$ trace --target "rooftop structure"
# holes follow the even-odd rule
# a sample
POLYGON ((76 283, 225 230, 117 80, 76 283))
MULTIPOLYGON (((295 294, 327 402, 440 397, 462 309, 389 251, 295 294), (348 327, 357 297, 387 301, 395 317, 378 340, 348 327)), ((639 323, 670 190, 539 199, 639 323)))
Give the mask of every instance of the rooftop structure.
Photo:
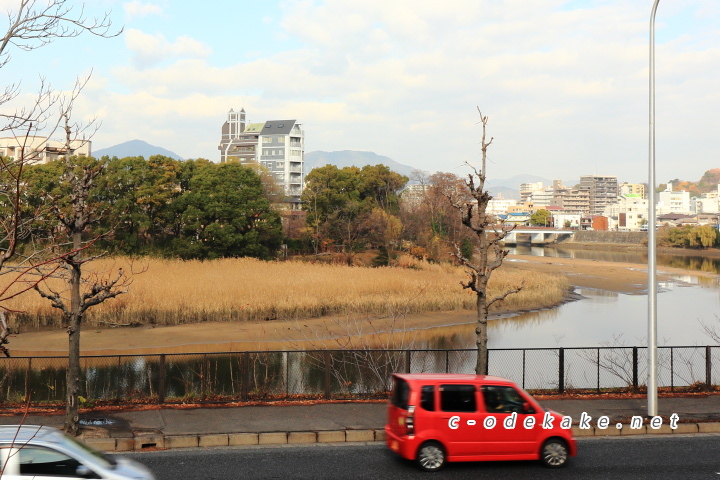
POLYGON ((22 159, 28 163, 46 163, 66 155, 91 156, 91 142, 88 140, 75 140, 70 142, 70 148, 67 148, 65 142, 50 140, 44 136, 27 136, 25 137, 4 137, 0 138, 0 156, 8 158, 16 161, 22 159))

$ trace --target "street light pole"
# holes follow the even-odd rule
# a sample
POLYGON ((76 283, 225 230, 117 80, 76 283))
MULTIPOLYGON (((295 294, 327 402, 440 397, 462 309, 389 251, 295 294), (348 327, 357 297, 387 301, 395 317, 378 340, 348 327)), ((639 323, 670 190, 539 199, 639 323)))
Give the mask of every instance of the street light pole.
POLYGON ((649 208, 648 243, 648 363, 647 402, 648 416, 656 416, 658 412, 657 401, 657 297, 656 254, 656 196, 655 187, 656 183, 655 176, 655 93, 654 32, 656 11, 660 0, 654 0, 650 22, 649 80, 649 166, 648 197, 649 208))

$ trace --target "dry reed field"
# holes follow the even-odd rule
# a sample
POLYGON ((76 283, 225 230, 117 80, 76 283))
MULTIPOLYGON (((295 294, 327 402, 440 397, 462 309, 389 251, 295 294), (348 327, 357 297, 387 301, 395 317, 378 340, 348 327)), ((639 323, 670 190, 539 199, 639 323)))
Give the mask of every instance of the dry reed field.
MULTIPOLYGON (((210 261, 191 261, 148 259, 107 258, 87 265, 100 275, 113 276, 121 266, 125 272, 143 271, 132 276, 129 292, 90 309, 84 321, 87 326, 101 326, 107 324, 138 324, 176 325, 212 321, 252 321, 312 318, 328 315, 361 314, 378 318, 412 313, 475 309, 475 295, 459 285, 467 278, 462 268, 446 264, 431 264, 407 258, 399 263, 405 267, 387 267, 375 268, 293 261, 269 262, 247 258, 210 261)), ((496 311, 518 311, 548 307, 563 302, 568 286, 564 277, 516 269, 511 266, 503 266, 492 275, 489 297, 524 283, 523 290, 498 303, 496 311)), ((22 312, 10 316, 13 327, 23 330, 62 325, 61 313, 35 292, 29 292, 10 303, 9 307, 22 312)), ((55 280, 52 288, 62 291, 63 285, 55 280)))

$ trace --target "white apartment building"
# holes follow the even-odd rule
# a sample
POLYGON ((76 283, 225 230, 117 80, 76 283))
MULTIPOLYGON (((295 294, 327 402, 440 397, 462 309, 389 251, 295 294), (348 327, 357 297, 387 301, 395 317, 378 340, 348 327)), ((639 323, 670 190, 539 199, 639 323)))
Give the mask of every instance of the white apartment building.
POLYGON ((65 142, 50 140, 44 136, 29 136, 25 137, 4 137, 0 138, 0 156, 16 160, 24 159, 27 163, 46 163, 65 155, 91 156, 91 141, 87 140, 77 140, 71 141, 69 150, 66 146, 65 142))
POLYGON ((278 183, 284 187, 285 194, 290 197, 290 204, 299 205, 300 199, 304 186, 304 132, 301 124, 294 120, 274 120, 261 123, 247 123, 244 107, 240 112, 229 111, 227 121, 223 124, 220 144, 218 148, 221 153, 221 163, 234 160, 243 163, 255 163, 263 166, 270 172, 278 183))
POLYGON ((609 228, 625 231, 637 231, 641 230, 642 225, 647 223, 649 213, 648 200, 636 195, 624 196, 619 197, 617 203, 607 206, 602 215, 609 218, 609 228))
POLYGON ((506 215, 510 207, 517 205, 517 201, 513 199, 504 199, 500 197, 498 198, 494 198, 489 201, 486 210, 487 214, 496 216, 501 215, 506 215))
POLYGON ((551 206, 554 195, 554 191, 553 187, 546 187, 546 188, 534 191, 529 195, 528 200, 534 207, 539 208, 551 206))
POLYGON ((668 183, 665 191, 658 193, 657 214, 659 215, 675 213, 682 214, 690 214, 691 212, 690 193, 686 191, 672 191, 672 183, 668 183))
POLYGON ((425 200, 425 196, 429 189, 431 188, 430 185, 418 184, 411 184, 406 186, 401 195, 403 202, 409 205, 416 206, 422 204, 425 200))
POLYGON ((533 183, 524 183, 520 184, 519 190, 520 196, 520 203, 524 203, 528 202, 532 193, 536 191, 543 190, 543 182, 535 182, 533 183))
POLYGON ((553 225, 557 228, 570 228, 579 229, 581 225, 581 221, 582 215, 575 213, 570 213, 563 211, 550 211, 553 219, 553 225))
POLYGON ((693 212, 698 214, 707 213, 720 213, 720 185, 718 185, 717 190, 718 191, 705 193, 700 196, 691 199, 691 208, 693 212))

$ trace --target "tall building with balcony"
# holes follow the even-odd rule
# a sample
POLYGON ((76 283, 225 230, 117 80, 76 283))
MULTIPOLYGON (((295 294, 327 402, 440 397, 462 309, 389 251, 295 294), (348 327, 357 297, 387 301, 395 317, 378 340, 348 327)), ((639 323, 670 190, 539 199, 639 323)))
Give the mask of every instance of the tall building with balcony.
POLYGON ((543 182, 534 182, 532 183, 524 183, 520 184, 519 190, 520 196, 520 203, 529 202, 533 192, 543 190, 543 182))
POLYGON ((283 186, 285 193, 289 198, 290 203, 298 206, 304 185, 304 132, 301 124, 294 120, 273 120, 260 123, 247 123, 246 113, 243 107, 240 112, 229 110, 227 120, 222 127, 220 147, 221 163, 235 160, 245 164, 253 163, 263 166, 272 174, 278 184, 283 186))
POLYGON ((589 201, 589 215, 602 215, 607 206, 617 203, 618 195, 618 184, 616 176, 587 175, 580 177, 580 181, 579 190, 587 192, 589 201))

